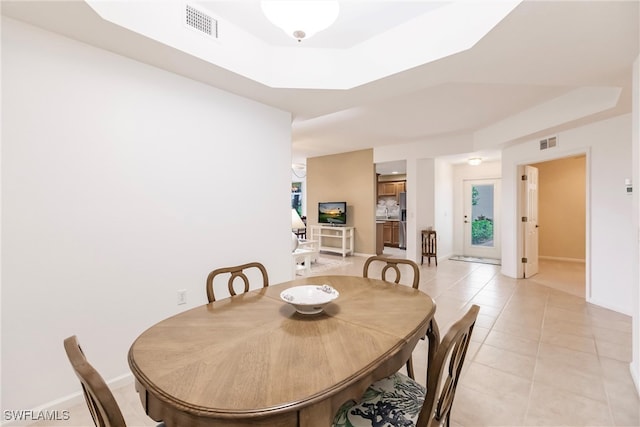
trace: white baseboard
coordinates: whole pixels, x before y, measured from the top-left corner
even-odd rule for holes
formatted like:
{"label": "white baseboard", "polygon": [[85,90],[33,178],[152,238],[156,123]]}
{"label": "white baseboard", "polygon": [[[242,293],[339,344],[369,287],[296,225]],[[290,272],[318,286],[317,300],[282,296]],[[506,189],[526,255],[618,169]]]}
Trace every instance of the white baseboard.
{"label": "white baseboard", "polygon": [[[81,404],[85,404],[85,400],[81,390],[78,392],[56,399],[38,407],[22,411],[30,414],[29,419],[13,420],[5,420],[5,416],[4,412],[1,427],[20,427],[34,425],[37,421],[37,416],[45,414],[62,416],[62,412]],[[130,373],[114,378],[106,383],[112,391],[118,388],[132,384],[134,381],[133,375]],[[78,383],[78,387],[80,390],[80,383]]]}
{"label": "white baseboard", "polygon": [[634,382],[636,389],[637,394],[640,396],[640,374],[638,371],[638,366],[637,362],[635,365],[632,361],[632,363],[630,363],[630,370],[633,382]]}
{"label": "white baseboard", "polygon": [[568,258],[564,257],[543,256],[539,255],[538,257],[539,259],[557,261],[569,262],[582,263],[586,263],[585,259]]}
{"label": "white baseboard", "polygon": [[600,307],[614,311],[628,316],[632,316],[632,313],[627,311],[627,309],[619,306],[615,306],[598,300],[599,299],[588,298],[587,297],[586,302],[596,305]]}

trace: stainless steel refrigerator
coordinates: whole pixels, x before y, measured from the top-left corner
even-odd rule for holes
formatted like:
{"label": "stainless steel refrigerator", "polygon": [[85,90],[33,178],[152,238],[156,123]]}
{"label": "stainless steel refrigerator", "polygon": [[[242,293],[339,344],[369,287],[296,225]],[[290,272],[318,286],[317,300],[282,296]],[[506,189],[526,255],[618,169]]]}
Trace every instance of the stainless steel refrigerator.
{"label": "stainless steel refrigerator", "polygon": [[399,195],[400,223],[399,224],[399,248],[406,249],[406,192],[400,192]]}

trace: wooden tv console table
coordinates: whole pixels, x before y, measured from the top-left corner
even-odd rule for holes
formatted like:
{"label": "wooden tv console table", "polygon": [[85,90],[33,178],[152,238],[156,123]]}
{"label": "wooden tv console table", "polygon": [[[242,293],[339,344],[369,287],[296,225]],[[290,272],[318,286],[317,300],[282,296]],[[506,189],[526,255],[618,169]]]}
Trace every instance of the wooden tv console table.
{"label": "wooden tv console table", "polygon": [[337,253],[341,254],[343,257],[354,254],[354,246],[355,228],[346,226],[312,225],[307,227],[310,231],[309,240],[319,241],[319,250],[321,251]]}

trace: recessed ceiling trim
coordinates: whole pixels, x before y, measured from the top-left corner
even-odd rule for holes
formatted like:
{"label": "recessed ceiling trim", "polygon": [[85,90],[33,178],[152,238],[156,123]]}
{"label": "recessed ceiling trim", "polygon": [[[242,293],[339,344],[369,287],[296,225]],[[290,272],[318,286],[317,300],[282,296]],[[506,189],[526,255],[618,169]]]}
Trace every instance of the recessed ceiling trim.
{"label": "recessed ceiling trim", "polygon": [[350,89],[468,49],[474,45],[517,6],[522,0],[484,1],[473,2],[463,1],[450,1],[348,49],[306,48],[304,44],[288,47],[269,45],[248,32],[220,18],[220,25],[224,24],[225,31],[224,42],[218,43],[194,40],[182,26],[177,24],[176,16],[180,16],[180,2],[155,2],[143,1],[109,2],[97,0],[86,0],[89,5],[104,19],[265,85],[276,88],[315,89]]}

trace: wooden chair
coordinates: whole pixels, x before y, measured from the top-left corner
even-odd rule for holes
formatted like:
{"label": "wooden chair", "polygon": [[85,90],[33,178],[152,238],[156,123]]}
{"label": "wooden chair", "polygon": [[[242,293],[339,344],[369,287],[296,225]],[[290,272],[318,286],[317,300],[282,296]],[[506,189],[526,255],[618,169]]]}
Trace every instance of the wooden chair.
{"label": "wooden chair", "polygon": [[[386,275],[389,270],[394,270],[396,277],[394,283],[398,284],[401,279],[401,272],[398,265],[407,265],[411,267],[413,271],[413,278],[412,287],[417,290],[419,286],[420,274],[418,265],[413,261],[405,259],[395,259],[382,256],[370,256],[365,262],[363,269],[363,277],[368,278],[370,265],[373,263],[386,263],[381,272],[381,278],[386,281]],[[429,341],[428,358],[429,364],[434,356],[438,346],[440,339],[439,329],[434,317],[431,321],[426,335]],[[412,357],[410,357],[406,364],[407,374],[411,379],[415,379]]]}
{"label": "wooden chair", "polygon": [[390,258],[383,256],[370,256],[365,262],[363,269],[363,277],[368,278],[370,265],[373,263],[386,263],[381,272],[381,279],[387,281],[386,276],[388,271],[391,270],[395,271],[396,276],[394,283],[399,283],[401,279],[401,273],[398,264],[411,266],[413,273],[413,281],[412,285],[414,289],[418,289],[420,276],[419,268],[417,264],[411,260]]}
{"label": "wooden chair", "polygon": [[219,275],[230,273],[231,275],[228,281],[228,289],[231,296],[235,296],[236,294],[233,285],[236,278],[241,278],[244,283],[244,288],[243,292],[249,291],[249,282],[248,278],[245,274],[244,270],[251,268],[256,268],[261,272],[263,279],[263,287],[267,287],[269,284],[267,271],[261,263],[255,262],[245,264],[231,267],[220,268],[212,271],[207,277],[206,286],[207,295],[209,303],[215,301],[213,285],[214,278]]}
{"label": "wooden chair", "polygon": [[[76,374],[80,381],[86,402],[96,427],[127,427],[124,418],[116,400],[102,377],[87,360],[78,342],[77,337],[74,335],[64,340],[64,347],[69,360]],[[157,427],[165,427],[163,423]]]}
{"label": "wooden chair", "polygon": [[464,316],[453,325],[444,337],[437,350],[433,362],[429,364],[426,388],[401,373],[397,373],[376,382],[368,388],[360,402],[354,405],[352,401],[342,406],[334,419],[332,427],[351,427],[372,426],[372,420],[376,420],[381,425],[388,425],[414,427],[433,427],[443,425],[450,426],[450,416],[456,389],[480,306],[473,305]]}
{"label": "wooden chair", "polygon": [[436,267],[437,265],[437,233],[433,230],[422,230],[421,234],[422,236],[422,250],[421,265],[424,261],[424,257],[427,257],[428,263],[430,266],[431,258],[434,258]]}

